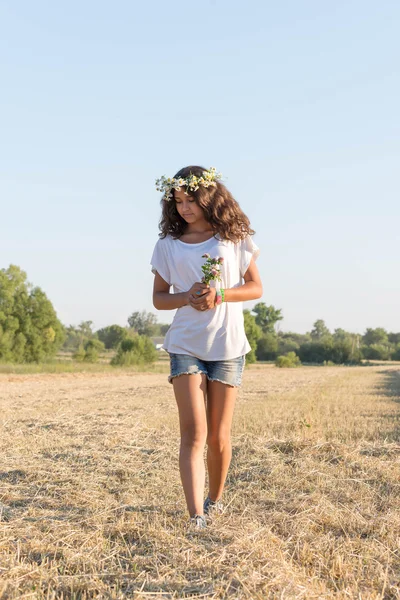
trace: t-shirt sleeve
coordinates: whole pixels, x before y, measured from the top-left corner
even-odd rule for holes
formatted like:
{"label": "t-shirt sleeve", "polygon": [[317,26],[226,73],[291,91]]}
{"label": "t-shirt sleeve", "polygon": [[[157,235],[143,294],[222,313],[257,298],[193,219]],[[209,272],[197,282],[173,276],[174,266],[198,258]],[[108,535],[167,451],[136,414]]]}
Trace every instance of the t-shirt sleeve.
{"label": "t-shirt sleeve", "polygon": [[250,235],[240,242],[240,255],[239,259],[240,265],[240,273],[243,278],[248,269],[252,258],[257,259],[260,253],[258,246],[254,242]]}
{"label": "t-shirt sleeve", "polygon": [[151,260],[151,269],[154,274],[157,273],[169,284],[171,284],[171,280],[170,271],[167,258],[167,249],[163,239],[161,239],[156,243]]}

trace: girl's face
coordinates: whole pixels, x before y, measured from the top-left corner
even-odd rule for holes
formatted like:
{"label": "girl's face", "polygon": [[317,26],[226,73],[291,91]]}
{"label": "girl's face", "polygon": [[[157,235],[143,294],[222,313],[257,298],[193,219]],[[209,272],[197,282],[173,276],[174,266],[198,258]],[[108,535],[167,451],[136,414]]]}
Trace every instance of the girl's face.
{"label": "girl's face", "polygon": [[177,210],[180,216],[189,224],[198,224],[204,221],[204,223],[206,222],[203,211],[198,205],[192,197],[188,195],[181,189],[179,192],[174,190],[174,196]]}

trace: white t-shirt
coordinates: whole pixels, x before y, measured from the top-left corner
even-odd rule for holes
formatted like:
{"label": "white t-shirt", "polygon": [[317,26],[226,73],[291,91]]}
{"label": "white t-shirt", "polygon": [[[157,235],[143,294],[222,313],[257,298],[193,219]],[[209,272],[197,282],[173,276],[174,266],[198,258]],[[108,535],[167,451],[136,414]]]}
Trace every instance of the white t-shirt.
{"label": "white t-shirt", "polygon": [[[173,322],[167,333],[163,346],[169,353],[188,354],[203,360],[227,360],[247,354],[251,349],[245,334],[242,302],[225,302],[211,309],[201,312],[188,305],[177,309]],[[223,240],[217,236],[201,243],[189,244],[168,236],[157,241],[151,260],[152,271],[157,273],[173,287],[174,293],[187,292],[195,282],[200,282],[203,276],[201,267],[207,260],[201,256],[208,252],[212,258],[223,257],[224,261],[221,267],[221,288],[234,288],[243,284],[243,277],[249,266],[252,257],[257,258],[260,251],[250,236],[237,243]]]}

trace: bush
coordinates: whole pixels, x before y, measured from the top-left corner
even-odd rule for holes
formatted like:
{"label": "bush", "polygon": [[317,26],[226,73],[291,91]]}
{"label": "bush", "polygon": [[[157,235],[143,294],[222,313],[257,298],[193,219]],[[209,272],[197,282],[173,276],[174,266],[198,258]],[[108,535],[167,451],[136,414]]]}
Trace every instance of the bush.
{"label": "bush", "polygon": [[323,364],[324,362],[332,359],[332,352],[333,342],[325,340],[323,341],[318,341],[308,342],[301,345],[298,351],[298,355],[302,363],[312,363]]}
{"label": "bush", "polygon": [[300,345],[297,341],[288,337],[279,337],[278,340],[278,354],[280,355],[284,355],[290,352],[294,352],[297,353],[298,349],[299,349]]}
{"label": "bush", "polygon": [[275,360],[278,354],[278,343],[277,336],[272,333],[266,333],[257,341],[257,345],[256,354],[257,360],[266,361],[271,360]]}
{"label": "bush", "polygon": [[73,355],[73,359],[80,362],[89,362],[94,363],[98,361],[99,355],[98,353],[104,350],[104,344],[100,340],[93,338],[95,339],[88,340],[85,345],[80,345],[77,350]]}
{"label": "bush", "polygon": [[104,344],[98,340],[94,339],[95,340],[89,340],[85,345],[85,350],[84,361],[87,362],[93,363],[97,362],[99,357],[98,352],[102,348],[98,346],[101,345],[103,350],[104,348]]}
{"label": "bush", "polygon": [[136,348],[137,344],[135,344],[135,338],[139,336],[135,336],[134,338],[131,338],[123,340],[120,344],[120,350],[123,352],[128,352],[132,351]]}
{"label": "bush", "polygon": [[362,356],[361,351],[357,348],[356,348],[353,340],[349,339],[350,340],[341,340],[334,342],[331,352],[331,356],[330,360],[336,364],[356,364],[360,363]]}
{"label": "bush", "polygon": [[328,362],[332,362],[336,364],[340,364],[359,363],[362,357],[360,350],[356,348],[353,340],[342,340],[334,341],[331,339],[327,339],[320,341],[316,341],[302,344],[297,352],[300,358],[301,362],[306,363],[324,364]]}
{"label": "bush", "polygon": [[115,366],[123,366],[140,365],[152,363],[156,361],[158,356],[157,352],[150,338],[142,335],[138,335],[131,339],[125,339],[120,344],[116,356],[112,359],[111,364]]}
{"label": "bush", "polygon": [[98,361],[99,357],[98,353],[97,352],[94,348],[90,348],[85,352],[84,361],[87,362],[94,363]]}
{"label": "bush", "polygon": [[299,358],[296,354],[295,352],[290,352],[286,355],[280,356],[276,359],[275,364],[277,367],[282,368],[290,368],[297,367],[301,366],[301,362]]}
{"label": "bush", "polygon": [[100,340],[105,344],[105,349],[113,349],[117,348],[121,341],[127,337],[127,331],[124,327],[117,325],[112,325],[101,329],[97,331],[97,335]]}
{"label": "bush", "polygon": [[250,311],[246,309],[243,311],[244,325],[246,336],[251,347],[251,351],[246,355],[246,363],[252,363],[256,362],[256,355],[257,341],[261,338],[262,334],[262,330],[257,324],[254,316],[250,312]]}
{"label": "bush", "polygon": [[84,345],[80,345],[77,350],[73,355],[73,359],[80,362],[84,361],[85,357],[85,350],[83,346]]}
{"label": "bush", "polygon": [[391,359],[396,361],[400,361],[400,344],[398,344],[396,350],[392,353],[391,358]]}
{"label": "bush", "polygon": [[95,338],[88,340],[84,346],[85,351],[88,352],[88,351],[93,352],[93,351],[100,352],[104,351],[105,347],[105,344],[101,341],[98,339]]}
{"label": "bush", "polygon": [[391,357],[391,351],[389,346],[381,344],[374,344],[362,347],[362,354],[365,359],[372,360],[389,360]]}

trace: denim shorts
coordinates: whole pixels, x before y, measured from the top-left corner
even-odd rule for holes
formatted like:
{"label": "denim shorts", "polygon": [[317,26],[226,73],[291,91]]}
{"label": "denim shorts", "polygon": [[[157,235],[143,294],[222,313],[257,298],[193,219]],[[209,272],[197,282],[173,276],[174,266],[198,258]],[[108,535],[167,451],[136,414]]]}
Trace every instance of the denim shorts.
{"label": "denim shorts", "polygon": [[242,375],[245,364],[245,356],[241,356],[236,358],[227,360],[207,361],[185,354],[178,354],[170,353],[170,364],[171,372],[168,381],[172,383],[173,378],[186,374],[206,374],[208,381],[217,381],[233,387],[238,387],[241,385]]}

